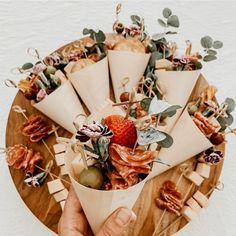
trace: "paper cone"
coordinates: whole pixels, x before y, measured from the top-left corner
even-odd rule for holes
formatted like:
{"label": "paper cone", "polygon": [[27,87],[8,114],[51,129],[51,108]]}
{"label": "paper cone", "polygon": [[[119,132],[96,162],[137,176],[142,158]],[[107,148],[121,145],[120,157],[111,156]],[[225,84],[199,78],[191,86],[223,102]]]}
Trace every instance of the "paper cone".
{"label": "paper cone", "polygon": [[120,100],[120,95],[123,91],[124,93],[124,87],[123,89],[122,85],[124,78],[128,77],[129,78],[129,82],[125,85],[125,89],[128,93],[129,92],[133,89],[132,88],[136,87],[138,82],[142,77],[144,73],[148,63],[151,54],[137,53],[126,51],[115,51],[109,50],[108,52],[108,56],[110,71],[111,76],[116,100],[118,103]]}
{"label": "paper cone", "polygon": [[74,87],[85,104],[90,111],[91,112],[96,109],[96,107],[103,103],[106,99],[110,97],[109,76],[108,65],[108,61],[106,56],[105,58],[93,64],[73,73],[68,73],[68,77],[72,83]]}
{"label": "paper cone", "polygon": [[71,163],[76,155],[69,146],[66,152],[66,167],[73,186],[81,203],[82,207],[94,234],[98,233],[102,225],[110,214],[111,214],[117,209],[121,207],[126,207],[130,209],[132,208],[141,192],[143,187],[145,183],[145,180],[125,190],[111,190],[109,191],[97,190],[85,187],[77,182],[73,172],[73,169]]}
{"label": "paper cone", "polygon": [[196,155],[213,146],[213,145],[197,127],[188,113],[186,108],[183,113],[174,127],[170,134],[174,141],[173,145],[169,148],[161,148],[160,153],[159,151],[158,157],[165,163],[169,164],[171,166],[162,165],[158,163],[154,163],[152,171],[149,177],[149,179],[156,176],[173,167],[187,160]]}
{"label": "paper cone", "polygon": [[99,122],[104,118],[110,115],[118,115],[125,116],[126,114],[126,112],[119,106],[112,106],[113,102],[109,99],[108,98],[105,102],[98,107],[97,108],[94,112],[89,115],[91,116],[88,116],[87,121],[88,124],[94,122],[92,121],[97,121]]}
{"label": "paper cone", "polygon": [[74,128],[73,122],[78,114],[85,114],[82,106],[70,82],[71,81],[68,81],[64,83],[58,88],[53,92],[47,96],[41,101],[37,103],[32,104],[34,107],[43,113],[68,131],[72,133],[76,132],[75,126]]}
{"label": "paper cone", "polygon": [[167,102],[173,105],[179,105],[183,108],[182,109],[178,109],[175,115],[172,117],[165,120],[167,124],[165,132],[167,132],[167,133],[171,131],[174,125],[182,113],[186,105],[191,94],[200,74],[200,70],[190,71],[174,71],[156,70],[155,73],[158,76],[157,83]]}

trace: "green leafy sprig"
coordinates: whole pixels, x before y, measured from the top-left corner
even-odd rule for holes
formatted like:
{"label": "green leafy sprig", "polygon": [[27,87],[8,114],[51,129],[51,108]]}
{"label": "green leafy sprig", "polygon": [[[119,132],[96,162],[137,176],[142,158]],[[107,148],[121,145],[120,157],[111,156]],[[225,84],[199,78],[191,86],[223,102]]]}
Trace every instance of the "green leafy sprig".
{"label": "green leafy sprig", "polygon": [[205,56],[203,57],[203,61],[207,62],[218,59],[217,58],[216,56],[217,54],[217,50],[223,47],[223,43],[221,41],[217,40],[214,41],[211,36],[206,36],[202,37],[200,42],[201,42],[202,47],[204,48]]}

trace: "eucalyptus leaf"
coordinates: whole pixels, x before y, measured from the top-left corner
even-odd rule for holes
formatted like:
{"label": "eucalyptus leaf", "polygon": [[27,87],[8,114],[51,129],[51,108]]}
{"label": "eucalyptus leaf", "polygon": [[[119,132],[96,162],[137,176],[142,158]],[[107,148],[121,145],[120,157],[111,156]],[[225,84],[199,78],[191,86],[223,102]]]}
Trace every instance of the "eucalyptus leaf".
{"label": "eucalyptus leaf", "polygon": [[148,145],[154,143],[160,142],[166,139],[166,137],[165,133],[162,132],[155,129],[151,127],[148,127],[147,129],[140,131],[138,131],[138,138],[137,140],[139,145],[144,146],[144,145]]}
{"label": "eucalyptus leaf", "polygon": [[152,99],[150,98],[144,98],[140,103],[141,106],[144,111],[148,112],[150,104]]}
{"label": "eucalyptus leaf", "polygon": [[155,64],[156,60],[162,59],[163,58],[163,54],[157,51],[155,51],[151,53],[151,58],[150,56],[149,64],[151,67],[155,67]]}
{"label": "eucalyptus leaf", "polygon": [[179,20],[177,16],[176,15],[173,15],[169,16],[167,20],[167,24],[170,26],[178,28],[179,26]]}
{"label": "eucalyptus leaf", "polygon": [[203,61],[207,62],[212,61],[217,59],[218,58],[214,55],[206,55],[205,57],[204,55]]}
{"label": "eucalyptus leaf", "polygon": [[169,31],[168,32],[167,30],[166,35],[171,34],[177,34],[177,32]]}
{"label": "eucalyptus leaf", "polygon": [[226,109],[227,113],[230,113],[234,111],[236,105],[234,99],[230,98],[226,98],[225,102],[228,104],[227,111]]}
{"label": "eucalyptus leaf", "polygon": [[83,35],[86,35],[91,33],[91,30],[87,28],[84,28],[83,31]]}
{"label": "eucalyptus leaf", "polygon": [[162,19],[158,19],[158,23],[163,27],[167,27],[167,25]]}
{"label": "eucalyptus leaf", "polygon": [[151,53],[152,52],[157,51],[157,47],[155,43],[152,41],[151,42],[149,46],[148,44],[148,47]]}
{"label": "eucalyptus leaf", "polygon": [[164,140],[157,142],[161,147],[166,148],[170,148],[168,147],[172,146],[173,142],[174,142],[172,137],[168,134],[163,132],[165,134],[166,138]]}
{"label": "eucalyptus leaf", "polygon": [[210,55],[217,55],[217,51],[210,49],[206,52]]}
{"label": "eucalyptus leaf", "polygon": [[163,12],[163,16],[166,18],[169,18],[167,17],[171,16],[172,12],[169,8],[164,8],[162,14]]}
{"label": "eucalyptus leaf", "polygon": [[22,69],[25,70],[31,69],[33,66],[33,64],[31,63],[25,63],[24,65],[23,63]]}
{"label": "eucalyptus leaf", "polygon": [[203,48],[207,48],[207,49],[212,47],[213,43],[213,39],[209,36],[205,36],[201,38],[201,44]]}
{"label": "eucalyptus leaf", "polygon": [[149,115],[158,115],[165,111],[172,106],[173,105],[171,105],[165,101],[163,100],[158,100],[156,96],[151,100],[148,111]]}
{"label": "eucalyptus leaf", "polygon": [[141,24],[141,20],[139,16],[135,15],[131,15],[131,21],[135,24],[141,25],[139,24]]}
{"label": "eucalyptus leaf", "polygon": [[215,49],[219,49],[223,47],[223,42],[222,42],[218,40],[217,40],[213,42],[213,48]]}
{"label": "eucalyptus leaf", "polygon": [[152,40],[157,41],[165,37],[166,35],[166,33],[156,33],[158,34],[154,34],[152,37]]}
{"label": "eucalyptus leaf", "polygon": [[217,118],[217,119],[221,126],[221,130],[219,131],[223,131],[228,127],[226,126],[230,126],[233,122],[233,120],[234,120],[232,115],[228,114],[228,117],[224,117],[224,118],[220,116],[220,117]]}
{"label": "eucalyptus leaf", "polygon": [[95,34],[95,35],[97,42],[104,42],[106,38],[105,34],[100,30]]}
{"label": "eucalyptus leaf", "polygon": [[182,107],[178,105],[173,105],[171,106],[165,110],[161,113],[159,114],[162,116],[167,117],[171,117],[176,114],[176,111]]}

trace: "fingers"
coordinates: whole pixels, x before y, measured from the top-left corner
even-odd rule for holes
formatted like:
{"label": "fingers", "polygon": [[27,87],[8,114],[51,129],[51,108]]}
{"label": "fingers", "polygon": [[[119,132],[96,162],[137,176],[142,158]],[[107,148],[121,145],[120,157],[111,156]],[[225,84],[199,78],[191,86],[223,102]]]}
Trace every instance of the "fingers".
{"label": "fingers", "polygon": [[119,236],[123,235],[124,231],[130,223],[135,221],[136,220],[136,216],[133,212],[133,211],[126,208],[120,208],[114,212],[106,221],[97,235],[98,236]]}
{"label": "fingers", "polygon": [[71,185],[67,199],[65,205],[64,212],[66,215],[68,211],[71,215],[71,212],[75,212],[76,210],[76,214],[77,213],[82,211],[82,208],[79,200],[73,187]]}

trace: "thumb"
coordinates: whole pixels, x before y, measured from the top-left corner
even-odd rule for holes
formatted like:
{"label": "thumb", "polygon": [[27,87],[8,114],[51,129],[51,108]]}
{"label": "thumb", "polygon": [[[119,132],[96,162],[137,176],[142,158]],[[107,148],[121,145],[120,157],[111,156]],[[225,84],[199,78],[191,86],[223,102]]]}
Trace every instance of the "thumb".
{"label": "thumb", "polygon": [[128,225],[136,220],[136,216],[132,210],[125,208],[119,208],[109,216],[105,223],[104,223],[97,236],[119,236],[123,235],[124,232]]}

